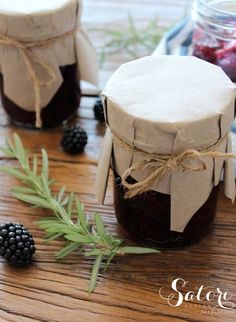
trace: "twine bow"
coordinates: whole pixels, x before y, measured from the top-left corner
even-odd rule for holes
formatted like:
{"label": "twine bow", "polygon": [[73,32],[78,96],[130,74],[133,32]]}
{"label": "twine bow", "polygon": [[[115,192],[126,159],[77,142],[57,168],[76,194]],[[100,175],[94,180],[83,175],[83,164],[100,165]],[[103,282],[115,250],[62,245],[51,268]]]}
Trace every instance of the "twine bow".
{"label": "twine bow", "polygon": [[[35,47],[40,48],[44,48],[49,46],[53,44],[57,41],[65,38],[74,34],[75,30],[73,30],[58,36],[54,38],[38,42],[33,42],[25,43],[18,40],[12,37],[7,36],[1,33],[0,34],[0,45],[8,47],[12,47],[18,49],[24,61],[27,68],[28,73],[33,83],[33,87],[35,100],[35,104],[36,122],[35,124],[37,128],[42,128],[41,111],[41,101],[40,88],[43,86],[49,87],[56,79],[56,75],[52,67],[50,66],[44,61],[34,56],[30,49]],[[35,68],[34,63],[38,64],[41,68],[45,70],[48,75],[48,80],[46,81],[40,80],[38,76]]]}
{"label": "twine bow", "polygon": [[[123,186],[128,190],[125,194],[125,198],[131,198],[141,194],[151,189],[154,184],[158,182],[163,178],[171,174],[172,171],[179,169],[183,171],[205,171],[207,168],[207,164],[202,158],[206,157],[211,158],[220,158],[227,159],[236,158],[236,155],[232,153],[222,153],[215,150],[222,142],[228,135],[220,139],[216,144],[209,148],[200,151],[193,149],[189,149],[175,156],[173,155],[166,155],[150,154],[144,151],[137,148],[131,146],[122,140],[114,134],[113,135],[114,141],[129,151],[138,153],[144,156],[146,159],[137,163],[126,170],[121,177]],[[145,179],[135,183],[130,183],[127,181],[128,177],[132,175],[133,172],[148,169],[153,169],[153,172]]]}

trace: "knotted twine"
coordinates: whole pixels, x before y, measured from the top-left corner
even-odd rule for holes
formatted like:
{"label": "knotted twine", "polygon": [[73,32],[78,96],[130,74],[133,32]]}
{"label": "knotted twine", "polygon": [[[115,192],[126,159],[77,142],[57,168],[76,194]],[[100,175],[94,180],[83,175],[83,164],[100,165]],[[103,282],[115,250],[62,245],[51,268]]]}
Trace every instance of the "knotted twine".
{"label": "knotted twine", "polygon": [[[49,87],[56,80],[56,76],[55,72],[51,66],[50,66],[44,61],[34,55],[30,49],[33,48],[45,48],[52,45],[58,41],[60,41],[67,37],[71,36],[75,33],[75,29],[70,31],[56,37],[37,42],[22,42],[12,37],[7,36],[1,33],[0,34],[0,44],[6,47],[10,47],[18,49],[24,61],[27,68],[28,73],[33,83],[33,87],[35,100],[35,104],[34,104],[36,116],[36,121],[35,125],[38,129],[42,127],[41,112],[41,99],[40,88],[43,86]],[[44,69],[48,75],[48,80],[46,81],[40,80],[37,74],[37,72],[33,64],[36,63]]]}
{"label": "knotted twine", "polygon": [[[214,150],[228,137],[228,134],[220,139],[212,146],[208,148],[200,150],[192,149],[188,149],[176,155],[158,154],[149,153],[138,148],[130,145],[113,133],[113,140],[118,144],[128,151],[139,154],[146,158],[145,160],[138,162],[126,170],[121,177],[122,184],[127,190],[125,193],[125,198],[131,198],[150,190],[154,184],[159,182],[163,178],[171,174],[172,171],[179,169],[183,171],[205,171],[207,168],[207,163],[201,158],[206,157],[214,159],[217,158],[229,159],[236,158],[236,155],[232,153],[223,153]],[[135,183],[130,183],[127,181],[128,177],[132,175],[133,172],[147,169],[152,168],[153,170],[151,174],[145,179]],[[195,161],[195,165],[192,163],[189,161]]]}

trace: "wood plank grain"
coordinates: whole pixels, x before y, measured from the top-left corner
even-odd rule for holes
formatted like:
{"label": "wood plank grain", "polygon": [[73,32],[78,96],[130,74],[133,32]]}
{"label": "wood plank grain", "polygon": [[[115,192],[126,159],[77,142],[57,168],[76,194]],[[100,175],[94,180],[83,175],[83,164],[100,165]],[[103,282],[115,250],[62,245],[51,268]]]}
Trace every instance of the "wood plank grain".
{"label": "wood plank grain", "polygon": [[[147,320],[164,321],[165,315],[175,321],[169,314],[177,311],[171,310],[158,296],[158,290],[162,287],[169,289],[171,281],[178,276],[190,281],[188,290],[192,290],[192,285],[216,285],[222,289],[231,288],[236,282],[234,271],[236,264],[235,251],[233,247],[234,237],[219,237],[218,233],[232,231],[232,225],[236,225],[236,217],[232,217],[229,223],[226,217],[217,218],[222,213],[218,212],[214,228],[210,235],[197,244],[180,251],[165,251],[157,256],[131,256],[118,259],[105,276],[101,276],[99,282],[97,290],[98,296],[92,295],[93,303],[98,303],[98,312],[104,312],[103,305],[112,307],[112,312],[108,311],[110,321],[114,313],[119,320],[129,321],[129,315],[119,307],[117,313],[114,307],[117,301],[130,310],[136,308],[138,302],[138,309],[146,315],[135,313],[135,319],[139,321]],[[90,298],[86,292],[92,260],[79,258],[77,254],[73,254],[59,263],[54,263],[54,252],[62,248],[62,242],[58,241],[51,242],[49,245],[45,245],[42,239],[42,233],[31,223],[47,213],[43,211],[31,209],[22,203],[15,200],[10,196],[7,188],[1,188],[0,205],[0,210],[4,220],[10,220],[19,221],[18,216],[21,218],[21,222],[31,229],[36,239],[38,249],[34,267],[30,268],[30,272],[25,273],[19,278],[14,270],[3,271],[1,278],[1,283],[12,286],[14,295],[17,290],[14,289],[14,280],[17,279],[23,287],[31,290],[37,285],[36,291],[54,293],[56,289],[60,293],[52,296],[56,300],[51,305],[62,303],[60,296],[74,297],[78,300],[77,306],[81,308],[81,297]],[[96,165],[51,161],[51,175],[57,179],[58,187],[68,181],[70,189],[78,193],[86,205],[86,210],[91,212],[99,209],[105,222],[107,228],[120,236],[125,236],[117,224],[112,207],[100,207],[94,198],[94,181],[96,173]],[[2,187],[9,187],[17,181],[1,174]],[[192,317],[192,321],[199,321],[199,311],[204,310],[203,305],[198,308],[197,304],[194,308],[195,316]],[[185,312],[183,308],[175,317],[187,319],[189,309],[187,305]],[[230,203],[220,195],[224,203],[230,208]],[[7,160],[8,165],[15,164],[15,161]],[[210,317],[205,317],[204,321],[210,321]],[[45,299],[45,293],[38,295]],[[101,319],[106,321],[106,317],[102,315]],[[72,316],[70,310],[67,316]],[[3,262],[2,268],[6,267]],[[109,190],[111,194],[111,185]]]}
{"label": "wood plank grain", "polygon": [[[171,280],[180,277],[187,281],[185,292],[192,290],[202,285],[227,290],[233,295],[232,301],[236,302],[236,251],[235,247],[236,227],[236,208],[224,197],[222,186],[220,192],[217,215],[211,231],[206,237],[196,244],[181,250],[167,250],[158,255],[142,256],[127,256],[116,258],[107,273],[99,275],[98,284],[94,294],[88,295],[87,290],[93,258],[84,258],[75,252],[60,261],[55,261],[54,255],[63,245],[62,239],[45,244],[43,234],[33,222],[41,217],[49,215],[47,211],[32,208],[14,199],[8,189],[18,181],[0,173],[0,210],[1,222],[9,221],[20,222],[30,229],[34,236],[37,246],[37,251],[33,264],[26,268],[15,269],[0,259],[0,322],[29,322],[33,321],[64,322],[106,321],[123,322],[134,321],[187,322],[232,322],[236,320],[236,310],[217,310],[215,318],[210,314],[216,302],[207,303],[206,301],[189,303],[185,302],[180,308],[171,307],[158,293],[161,287],[166,295],[171,293]],[[10,124],[4,112],[0,108],[0,145],[4,144],[5,137],[16,131],[28,147],[38,154],[43,146],[48,150],[50,162],[50,174],[58,181],[53,188],[57,192],[60,186],[66,185],[68,191],[75,191],[84,203],[87,213],[100,212],[107,229],[125,239],[128,243],[132,243],[117,223],[113,208],[112,185],[112,175],[110,175],[106,205],[101,207],[95,200],[95,179],[97,171],[97,161],[105,128],[94,119],[92,108],[95,98],[85,98],[82,103],[75,120],[88,131],[89,141],[84,154],[72,157],[64,153],[60,147],[61,127],[45,131],[19,129]],[[100,45],[104,40],[102,33],[91,30],[95,28],[125,29],[127,25],[127,15],[130,11],[140,27],[158,14],[161,26],[169,26],[183,17],[185,9],[190,2],[186,0],[133,0],[122,1],[114,0],[85,0],[84,5],[84,13],[83,20],[95,45]],[[102,87],[110,75],[121,63],[130,60],[130,56],[120,54],[108,57],[100,72],[100,76]],[[15,165],[15,161],[0,154],[0,164]]]}

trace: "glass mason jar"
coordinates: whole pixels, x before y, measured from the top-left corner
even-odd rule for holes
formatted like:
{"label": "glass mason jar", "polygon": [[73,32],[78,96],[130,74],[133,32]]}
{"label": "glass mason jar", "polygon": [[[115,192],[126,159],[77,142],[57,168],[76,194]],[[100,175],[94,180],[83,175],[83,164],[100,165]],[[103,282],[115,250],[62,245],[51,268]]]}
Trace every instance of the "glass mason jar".
{"label": "glass mason jar", "polygon": [[[185,246],[193,243],[197,241],[208,233],[216,214],[218,191],[219,186],[214,187],[207,200],[197,212],[193,216],[187,225],[183,232],[170,231],[171,217],[171,200],[170,195],[151,190],[146,192],[142,195],[136,196],[130,199],[124,197],[126,190],[121,182],[121,178],[113,169],[114,177],[114,200],[115,212],[119,223],[129,235],[139,243],[161,248],[176,248]],[[129,182],[134,184],[135,180],[131,177],[128,178]]]}
{"label": "glass mason jar", "polygon": [[[213,64],[220,66],[233,82],[236,82],[236,0],[195,0],[192,14],[195,25],[193,35],[193,55],[197,57],[205,60]],[[232,131],[236,133],[236,119],[232,126]],[[235,105],[235,115],[236,113],[236,103]]]}
{"label": "glass mason jar", "polygon": [[234,83],[236,80],[236,0],[195,0],[192,16],[195,22],[195,26],[193,34],[193,55],[204,60],[217,65],[221,67]]}
{"label": "glass mason jar", "polygon": [[[74,65],[61,66],[60,69],[63,80],[63,83],[48,104],[41,109],[41,113],[42,127],[47,128],[53,127],[59,125],[66,120],[76,112],[79,106],[81,97],[81,93],[80,86],[77,80],[77,68],[76,64],[72,64]],[[34,128],[36,120],[36,113],[33,111],[27,111],[23,109],[14,102],[9,99],[4,93],[4,83],[2,75],[0,73],[0,94],[2,102],[3,107],[10,119],[12,123],[18,126],[29,128]]]}
{"label": "glass mason jar", "polygon": [[[235,90],[234,85],[222,70],[211,64],[191,56],[150,56],[122,65],[114,74],[108,82],[102,93],[106,120],[108,126],[99,163],[97,182],[97,200],[103,204],[108,179],[110,159],[114,177],[114,205],[116,217],[126,233],[132,238],[142,244],[166,248],[176,248],[188,245],[202,238],[209,230],[216,214],[217,197],[220,179],[223,168],[227,186],[231,192],[226,196],[234,198],[234,184],[233,171],[227,172],[230,167],[224,167],[224,161],[210,157],[201,157],[201,151],[220,151],[228,154],[230,143],[228,139],[228,133],[234,117],[234,110]],[[199,156],[186,160],[184,156],[192,153]],[[172,76],[170,80],[168,75]]]}
{"label": "glass mason jar", "polygon": [[4,1],[0,0],[0,95],[3,107],[13,123],[25,127],[40,127],[44,128],[58,125],[67,119],[75,113],[79,105],[81,97],[80,80],[96,85],[97,78],[96,54],[86,33],[81,27],[81,2],[77,0],[60,0],[22,1],[19,6],[19,0]]}

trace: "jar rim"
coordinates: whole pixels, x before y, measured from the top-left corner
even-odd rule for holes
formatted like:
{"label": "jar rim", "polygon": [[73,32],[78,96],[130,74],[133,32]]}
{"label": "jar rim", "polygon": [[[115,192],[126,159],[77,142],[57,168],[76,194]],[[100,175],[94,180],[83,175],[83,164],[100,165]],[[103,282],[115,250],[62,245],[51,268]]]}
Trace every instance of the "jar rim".
{"label": "jar rim", "polygon": [[207,2],[207,0],[196,0],[196,2],[198,2],[202,4],[204,6],[213,11],[217,13],[227,14],[231,16],[236,17],[236,11],[234,12],[229,11],[216,8],[212,5],[212,4],[216,4],[215,3],[214,1],[211,5],[210,3]]}
{"label": "jar rim", "polygon": [[222,10],[218,7],[214,7],[214,4],[223,4],[227,5],[233,4],[236,11],[236,0],[232,1],[233,0],[195,0],[192,13],[192,18],[198,25],[202,29],[206,32],[215,37],[221,39],[225,41],[236,41],[236,12],[232,11]]}

